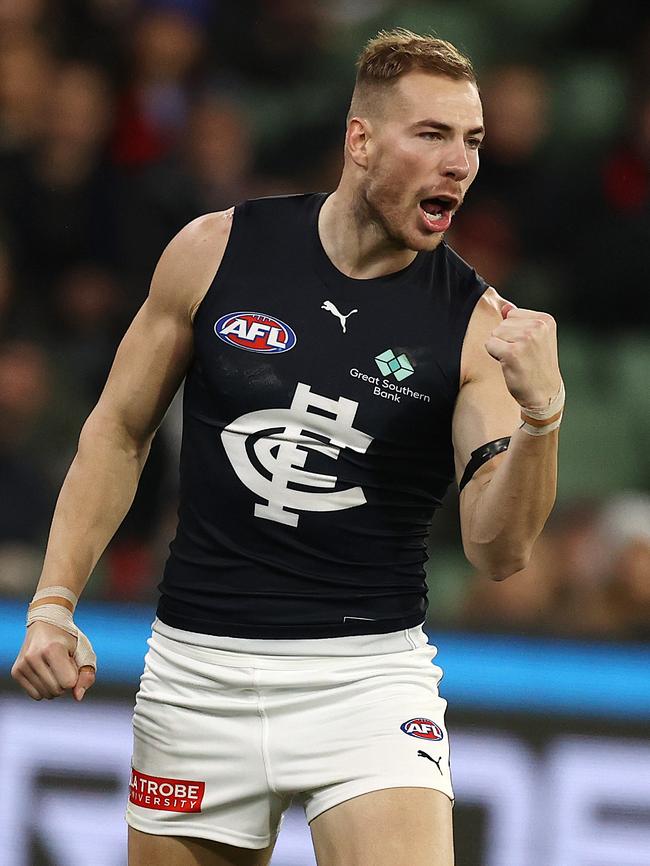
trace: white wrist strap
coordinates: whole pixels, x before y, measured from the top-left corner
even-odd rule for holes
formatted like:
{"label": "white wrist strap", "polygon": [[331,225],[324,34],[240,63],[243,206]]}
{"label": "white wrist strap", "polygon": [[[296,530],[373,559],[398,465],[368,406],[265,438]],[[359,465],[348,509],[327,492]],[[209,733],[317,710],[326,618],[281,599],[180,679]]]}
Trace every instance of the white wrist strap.
{"label": "white wrist strap", "polygon": [[[26,621],[27,628],[34,622],[42,621],[58,627],[77,638],[77,645],[73,658],[78,667],[90,666],[97,670],[96,655],[87,637],[74,623],[72,613],[63,605],[53,602],[28,609]],[[76,608],[77,596],[66,587],[54,586],[37,591],[31,602],[49,598],[62,598],[68,601]]]}
{"label": "white wrist strap", "polygon": [[520,427],[521,430],[529,435],[537,437],[547,435],[560,427],[562,419],[562,412],[560,416],[554,421],[552,423],[537,427],[525,422]]}
{"label": "white wrist strap", "polygon": [[519,428],[529,435],[537,437],[547,435],[560,426],[562,420],[565,401],[565,390],[564,385],[562,381],[559,391],[549,402],[546,407],[521,407],[521,416],[523,423]]}

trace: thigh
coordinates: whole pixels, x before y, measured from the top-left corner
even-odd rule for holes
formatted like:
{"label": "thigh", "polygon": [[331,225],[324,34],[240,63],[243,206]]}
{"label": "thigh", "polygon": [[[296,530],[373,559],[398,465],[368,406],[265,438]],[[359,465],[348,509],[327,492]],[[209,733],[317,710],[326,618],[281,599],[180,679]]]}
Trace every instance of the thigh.
{"label": "thigh", "polygon": [[263,750],[263,721],[258,710],[258,696],[252,687],[252,674],[247,668],[223,666],[215,660],[215,654],[190,647],[183,647],[154,635],[151,641],[133,718],[134,740],[131,780],[126,821],[133,828],[157,838],[175,837],[210,840],[228,846],[262,850],[274,842],[289,798],[271,789],[267,778]]}
{"label": "thigh", "polygon": [[213,841],[175,836],[158,836],[142,832],[128,827],[128,866],[184,866],[267,866],[271,859],[274,843],[264,849],[247,849]]}
{"label": "thigh", "polygon": [[436,866],[453,866],[452,803],[443,792],[429,789],[401,787],[373,791],[348,800],[324,812],[311,822],[310,827],[318,866]]}
{"label": "thigh", "polygon": [[[387,657],[378,665],[369,660],[363,669],[353,675],[339,668],[331,672],[332,682],[316,692],[309,709],[286,721],[290,730],[292,754],[300,756],[301,784],[295,786],[300,792],[308,822],[312,823],[320,814],[354,798],[375,791],[399,788],[431,789],[453,798],[449,764],[449,744],[444,722],[446,703],[437,693],[440,669],[431,664],[432,648],[422,648],[416,652]],[[313,738],[302,736],[294,721],[299,721],[303,731],[318,732],[319,750],[313,750]]]}

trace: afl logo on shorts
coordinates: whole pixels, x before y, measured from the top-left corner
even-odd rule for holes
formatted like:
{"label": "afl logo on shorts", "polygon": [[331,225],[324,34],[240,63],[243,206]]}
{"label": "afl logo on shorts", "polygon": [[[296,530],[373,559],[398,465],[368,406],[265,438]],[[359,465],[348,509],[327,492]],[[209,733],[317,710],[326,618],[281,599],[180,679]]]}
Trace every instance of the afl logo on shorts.
{"label": "afl logo on shorts", "polygon": [[443,740],[443,731],[439,726],[429,719],[423,718],[414,718],[402,724],[400,728],[403,732],[411,736],[432,741]]}
{"label": "afl logo on shorts", "polygon": [[279,353],[289,351],[296,343],[296,335],[291,327],[274,317],[261,313],[245,311],[230,313],[223,316],[214,324],[214,331],[221,340],[238,348],[254,352],[269,354]]}

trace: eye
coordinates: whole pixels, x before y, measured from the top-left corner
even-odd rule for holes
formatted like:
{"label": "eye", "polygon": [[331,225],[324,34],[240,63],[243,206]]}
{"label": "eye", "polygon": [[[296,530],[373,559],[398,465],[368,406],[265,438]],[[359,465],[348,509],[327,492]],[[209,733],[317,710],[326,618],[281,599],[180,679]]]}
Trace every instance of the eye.
{"label": "eye", "polygon": [[443,139],[441,133],[436,131],[428,131],[419,133],[419,137],[430,141],[439,140]]}
{"label": "eye", "polygon": [[467,140],[467,145],[471,148],[469,149],[477,150],[481,148],[484,140],[477,138],[472,138]]}

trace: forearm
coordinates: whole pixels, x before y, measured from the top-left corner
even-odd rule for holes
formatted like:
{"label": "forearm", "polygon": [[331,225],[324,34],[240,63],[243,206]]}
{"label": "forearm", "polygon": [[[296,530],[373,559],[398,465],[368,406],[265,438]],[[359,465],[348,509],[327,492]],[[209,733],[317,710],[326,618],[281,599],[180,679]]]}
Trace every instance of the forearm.
{"label": "forearm", "polygon": [[67,587],[79,596],[98,560],[130,508],[144,464],[148,455],[151,440],[138,444],[116,425],[105,423],[91,415],[81,433],[78,450],[62,486],[56,506],[50,531],[43,568],[38,588],[57,585]]}
{"label": "forearm", "polygon": [[512,437],[509,448],[494,471],[487,471],[466,488],[461,503],[464,548],[467,556],[474,565],[495,579],[502,579],[522,569],[529,559],[534,542],[542,530],[555,501],[557,478],[558,429],[544,436],[531,436],[517,428]]}

